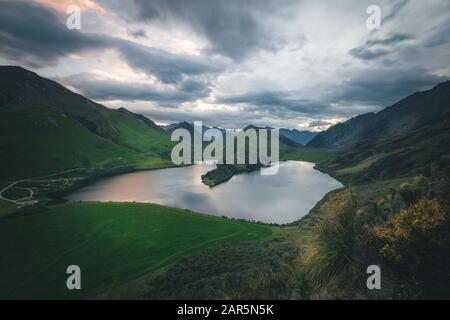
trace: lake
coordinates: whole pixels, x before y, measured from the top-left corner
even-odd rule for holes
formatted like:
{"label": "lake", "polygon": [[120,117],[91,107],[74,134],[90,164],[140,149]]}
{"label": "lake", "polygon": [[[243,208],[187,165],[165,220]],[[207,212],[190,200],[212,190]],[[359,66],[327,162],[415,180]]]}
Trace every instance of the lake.
{"label": "lake", "polygon": [[313,206],[329,191],[342,187],[341,183],[327,175],[315,170],[312,163],[293,161],[281,162],[278,174],[274,175],[261,175],[259,171],[237,175],[227,182],[211,188],[201,183],[201,175],[213,169],[214,165],[201,164],[185,167],[143,171],[118,175],[100,180],[93,184],[80,189],[66,197],[70,201],[87,201],[142,202],[155,203],[214,215],[273,223],[283,224],[295,221],[306,215]]}

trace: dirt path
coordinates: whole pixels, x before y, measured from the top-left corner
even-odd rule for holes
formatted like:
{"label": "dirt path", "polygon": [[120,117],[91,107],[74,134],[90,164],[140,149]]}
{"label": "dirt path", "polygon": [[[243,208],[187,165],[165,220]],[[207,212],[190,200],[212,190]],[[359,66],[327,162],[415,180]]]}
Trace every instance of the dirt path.
{"label": "dirt path", "polygon": [[15,187],[18,188],[28,190],[31,194],[27,197],[23,198],[14,200],[15,199],[9,199],[3,196],[4,195],[2,194],[11,188],[22,182],[30,182],[35,180],[49,178],[55,176],[80,170],[85,169],[83,168],[76,168],[44,176],[34,178],[17,180],[6,187],[4,189],[0,190],[0,199],[9,202],[13,203],[20,206],[31,205],[35,204],[38,200],[33,200],[34,192],[31,188],[21,187]]}

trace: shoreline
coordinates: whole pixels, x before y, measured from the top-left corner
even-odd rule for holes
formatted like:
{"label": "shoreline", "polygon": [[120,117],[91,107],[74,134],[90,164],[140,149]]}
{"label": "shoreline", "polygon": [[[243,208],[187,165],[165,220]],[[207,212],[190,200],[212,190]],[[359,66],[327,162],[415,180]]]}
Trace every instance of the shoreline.
{"label": "shoreline", "polygon": [[[309,216],[312,211],[319,205],[332,193],[342,190],[346,186],[340,181],[332,177],[327,173],[317,169],[315,163],[309,161],[297,160],[282,160],[279,162],[305,162],[314,165],[313,169],[334,179],[341,183],[344,186],[332,190],[324,194],[305,215],[295,220],[286,223],[266,222],[258,220],[247,220],[247,219],[222,216],[206,212],[200,212],[184,208],[172,207],[173,208],[206,215],[224,218],[230,220],[267,225],[277,227],[287,227],[296,225],[303,219]],[[94,202],[95,203],[109,203],[107,202],[115,203],[115,201],[72,201],[62,198],[65,195],[85,186],[89,185],[103,178],[123,174],[141,171],[157,170],[192,166],[190,165],[186,165],[182,166],[175,166],[160,168],[142,169],[120,172],[116,172],[113,174],[108,174],[96,177],[97,178],[90,181],[84,181],[84,183],[71,190],[65,190],[64,194],[60,194],[61,202],[51,203],[52,204],[56,204],[65,202],[74,203]],[[156,204],[158,203],[148,202],[131,201],[123,202],[119,202],[116,203],[129,203]],[[255,170],[240,172],[236,175],[254,172]],[[162,204],[157,204],[162,206],[168,206],[163,204]],[[214,188],[216,186],[209,186],[210,188]],[[223,182],[230,181],[230,178]]]}
{"label": "shoreline", "polygon": [[[167,162],[167,166],[154,167],[144,168],[137,168],[131,165],[127,166],[123,166],[106,169],[95,170],[85,178],[75,182],[74,184],[62,190],[48,192],[44,193],[44,197],[33,205],[21,207],[0,218],[5,218],[12,217],[16,215],[29,214],[33,211],[46,206],[56,205],[71,202],[64,197],[69,194],[84,187],[91,185],[102,179],[117,176],[123,174],[145,171],[159,170],[192,166],[194,164],[186,165],[174,165]],[[283,224],[275,223],[271,223],[255,220],[249,220],[222,216],[218,216],[204,212],[197,212],[187,209],[173,208],[183,210],[187,212],[195,213],[243,222],[266,225],[280,228],[298,225],[301,221],[308,217],[314,209],[324,201],[329,195],[338,191],[345,187],[345,183],[334,177],[325,171],[319,170],[316,163],[311,161],[286,159],[279,162],[293,161],[310,163],[314,165],[313,169],[327,175],[341,183],[343,187],[329,191],[309,210],[307,214],[300,218],[291,222]],[[202,183],[211,188],[226,182],[236,175],[254,172],[262,167],[233,173],[229,178],[211,186],[203,182],[203,176],[200,177]],[[135,202],[119,202],[122,203],[131,203],[153,204],[155,203]],[[40,178],[32,178],[24,181],[32,181]],[[83,203],[91,201],[79,201],[74,203]],[[77,170],[90,170],[83,168],[77,168]],[[105,203],[107,202],[95,201],[93,203]],[[49,176],[54,176],[59,174],[50,174]],[[217,170],[215,168],[204,175],[212,171]]]}

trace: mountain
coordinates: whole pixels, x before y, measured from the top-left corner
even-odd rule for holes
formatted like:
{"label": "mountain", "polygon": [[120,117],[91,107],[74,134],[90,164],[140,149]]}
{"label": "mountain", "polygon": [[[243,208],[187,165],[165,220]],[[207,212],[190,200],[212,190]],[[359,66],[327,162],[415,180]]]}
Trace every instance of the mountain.
{"label": "mountain", "polygon": [[425,127],[387,139],[368,144],[362,143],[356,145],[352,148],[341,150],[337,157],[319,165],[318,169],[325,171],[337,178],[346,181],[352,181],[355,185],[373,181],[378,181],[395,178],[422,175],[426,177],[434,177],[438,178],[450,176],[450,122],[450,112],[448,112],[432,125]]}
{"label": "mountain", "polygon": [[[182,121],[182,122],[170,124],[169,125],[161,126],[162,129],[170,134],[177,129],[184,129],[188,130],[191,134],[194,132],[194,125],[195,124],[184,121]],[[202,128],[202,130],[203,132],[211,128],[208,127],[203,125]]]}
{"label": "mountain", "polygon": [[436,86],[432,89],[424,92],[417,92],[387,108],[377,113],[370,113],[358,116],[343,123],[338,124],[319,134],[307,144],[308,147],[325,148],[330,148],[344,146],[348,146],[357,143],[370,143],[410,132],[431,125],[441,118],[446,112],[450,110],[450,81],[446,81]]}
{"label": "mountain", "polygon": [[[263,166],[259,160],[258,156],[259,146],[259,137],[257,134],[256,150],[257,164],[249,164],[250,151],[248,139],[245,144],[245,152],[246,164],[232,164],[228,163],[222,164],[218,164],[216,168],[202,175],[202,182],[206,185],[212,187],[229,180],[234,176],[242,173],[251,172],[259,169]],[[300,147],[297,143],[284,136],[279,135],[279,154],[280,158],[285,155],[295,151]],[[273,130],[271,127],[259,127],[252,125],[248,125],[242,130],[245,131],[251,129],[257,130],[261,129]],[[271,134],[268,133],[267,149],[269,154],[271,154]],[[237,143],[235,143],[235,155],[238,155],[237,148]]]}
{"label": "mountain", "polygon": [[[288,152],[293,151],[293,149],[300,147],[301,145],[297,143],[297,142],[282,134],[281,135],[281,130],[279,133],[279,142],[280,154],[284,154]],[[247,131],[248,129],[252,129],[256,130],[257,133],[259,129],[264,129],[268,130],[268,132],[274,128],[272,128],[267,126],[265,127],[260,127],[252,125],[247,125],[243,130],[243,131]]]}
{"label": "mountain", "polygon": [[141,163],[168,162],[172,143],[168,134],[147,118],[133,113],[123,108],[116,110],[110,109],[71,91],[59,84],[20,67],[8,66],[0,66],[0,153],[0,166],[9,170],[0,170],[0,181],[28,178],[75,168],[100,168]]}
{"label": "mountain", "polygon": [[300,131],[296,129],[286,129],[282,128],[278,131],[280,132],[280,136],[283,136],[293,141],[299,145],[305,145],[310,141],[318,134],[317,132],[305,131]]}
{"label": "mountain", "polygon": [[376,114],[372,113],[354,118],[345,123],[331,128],[322,134],[318,135],[309,145],[319,146],[326,145],[340,145],[335,157],[318,165],[318,169],[322,170],[341,180],[361,184],[391,179],[422,175],[437,180],[441,180],[450,175],[450,81],[438,85],[431,90],[414,94],[394,105]]}

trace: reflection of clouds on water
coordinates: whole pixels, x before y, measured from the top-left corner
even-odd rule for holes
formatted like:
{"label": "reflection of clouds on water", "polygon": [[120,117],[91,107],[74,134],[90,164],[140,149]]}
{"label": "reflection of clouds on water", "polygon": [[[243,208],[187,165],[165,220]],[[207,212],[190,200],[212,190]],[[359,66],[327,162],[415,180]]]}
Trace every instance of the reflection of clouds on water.
{"label": "reflection of clouds on water", "polygon": [[301,162],[290,161],[280,163],[278,174],[265,176],[261,175],[259,171],[238,175],[227,182],[212,188],[207,187],[201,183],[201,175],[215,167],[204,164],[187,167],[137,172],[104,179],[91,186],[82,189],[69,196],[69,200],[126,201],[152,202],[210,214],[268,222],[285,223],[297,220],[308,213],[311,208],[328,192],[343,185],[327,175],[313,169],[314,164]]}

